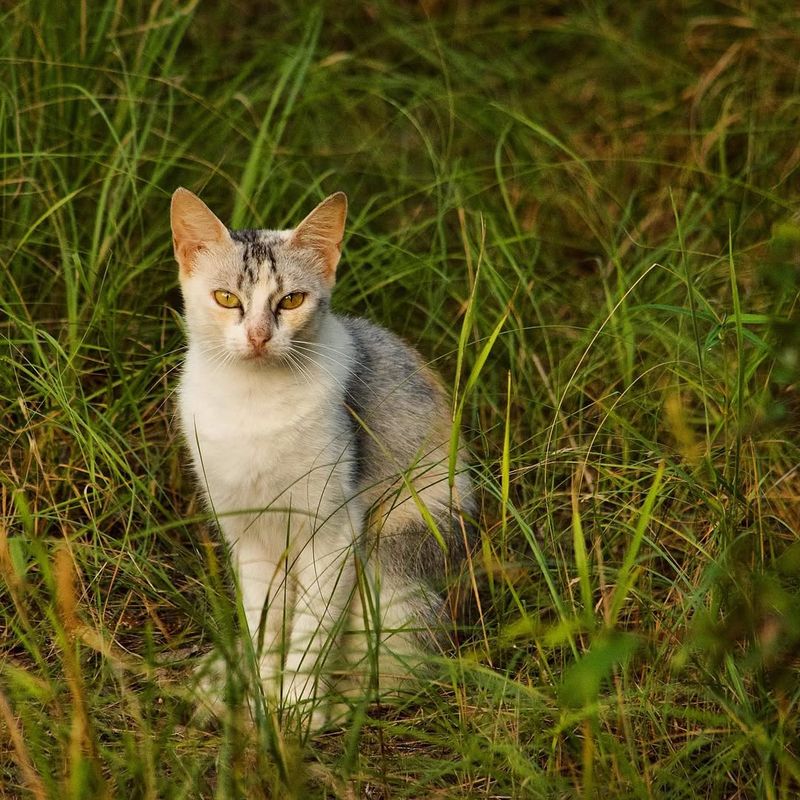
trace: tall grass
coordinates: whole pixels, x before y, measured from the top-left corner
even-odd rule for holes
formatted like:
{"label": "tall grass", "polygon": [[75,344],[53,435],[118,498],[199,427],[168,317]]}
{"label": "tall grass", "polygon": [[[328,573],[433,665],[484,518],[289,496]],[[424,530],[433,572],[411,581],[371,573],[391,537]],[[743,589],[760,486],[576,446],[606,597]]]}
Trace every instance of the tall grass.
{"label": "tall grass", "polygon": [[[582,4],[477,3],[266,5],[239,1],[232,4],[22,2],[4,9],[0,53],[0,399],[0,797],[478,797],[793,798],[800,792],[800,544],[798,255],[798,15],[792,3]],[[437,677],[398,707],[361,708],[345,727],[298,741],[270,715],[208,729],[194,723],[187,689],[194,667],[210,646],[233,648],[236,625],[224,555],[197,497],[172,420],[174,388],[183,345],[166,207],[177,184],[195,189],[233,225],[292,225],[327,191],[346,190],[352,208],[335,306],[383,323],[416,345],[450,382],[480,488],[482,541],[472,564],[480,614],[458,655],[438,660]],[[247,665],[229,681],[235,694],[247,679]]]}

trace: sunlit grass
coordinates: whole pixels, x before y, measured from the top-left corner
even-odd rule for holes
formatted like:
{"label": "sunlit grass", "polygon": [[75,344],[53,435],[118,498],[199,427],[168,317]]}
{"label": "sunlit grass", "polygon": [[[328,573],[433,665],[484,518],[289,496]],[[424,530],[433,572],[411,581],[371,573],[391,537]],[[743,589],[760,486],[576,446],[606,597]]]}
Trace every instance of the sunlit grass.
{"label": "sunlit grass", "polygon": [[[0,794],[12,797],[670,797],[793,798],[800,790],[798,647],[800,643],[800,486],[798,269],[797,18],[791,3],[695,7],[692,12],[594,2],[575,10],[496,3],[415,6],[326,4],[305,10],[240,4],[18,4],[4,11],[0,58],[0,581]],[[475,618],[456,657],[431,657],[432,678],[397,704],[357,709],[350,723],[300,740],[265,707],[252,728],[232,718],[211,730],[193,723],[188,690],[195,667],[212,646],[229,653],[234,696],[253,678],[235,649],[237,619],[224,554],[197,494],[172,418],[183,340],[167,213],[169,195],[180,184],[199,192],[231,224],[279,227],[293,223],[327,192],[346,190],[352,210],[334,306],[385,324],[418,347],[450,384],[480,491],[482,541],[472,560]]]}

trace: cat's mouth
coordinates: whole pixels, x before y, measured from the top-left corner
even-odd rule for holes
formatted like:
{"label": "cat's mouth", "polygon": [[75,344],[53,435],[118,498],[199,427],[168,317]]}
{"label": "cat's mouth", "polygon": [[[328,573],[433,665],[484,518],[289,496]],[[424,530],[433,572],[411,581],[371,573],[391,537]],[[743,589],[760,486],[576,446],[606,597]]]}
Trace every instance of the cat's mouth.
{"label": "cat's mouth", "polygon": [[246,363],[256,365],[277,363],[281,361],[280,355],[274,348],[266,347],[258,348],[250,348],[241,355],[241,359]]}
{"label": "cat's mouth", "polygon": [[244,361],[251,363],[267,362],[275,359],[275,355],[270,351],[265,349],[261,350],[251,350],[253,349],[247,351],[242,357]]}

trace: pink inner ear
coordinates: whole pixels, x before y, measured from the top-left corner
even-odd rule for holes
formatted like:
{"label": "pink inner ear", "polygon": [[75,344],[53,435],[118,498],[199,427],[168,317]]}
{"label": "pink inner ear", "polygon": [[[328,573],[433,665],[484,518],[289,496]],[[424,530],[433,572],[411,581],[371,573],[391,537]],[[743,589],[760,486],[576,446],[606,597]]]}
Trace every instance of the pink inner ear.
{"label": "pink inner ear", "polygon": [[195,241],[173,237],[173,244],[175,257],[179,265],[181,270],[187,274],[191,274],[196,264],[196,257],[198,253],[206,249],[208,245],[202,241]]}
{"label": "pink inner ear", "polygon": [[340,257],[341,249],[341,240],[335,241],[330,238],[315,231],[304,231],[301,235],[295,234],[293,238],[294,243],[299,247],[305,248],[314,251],[322,260],[324,264],[326,272],[329,277],[334,273]]}
{"label": "pink inner ear", "polygon": [[196,254],[207,248],[203,242],[191,242],[187,241],[179,242],[173,238],[173,243],[176,259],[182,267],[184,267],[190,271],[194,265],[194,261]]}

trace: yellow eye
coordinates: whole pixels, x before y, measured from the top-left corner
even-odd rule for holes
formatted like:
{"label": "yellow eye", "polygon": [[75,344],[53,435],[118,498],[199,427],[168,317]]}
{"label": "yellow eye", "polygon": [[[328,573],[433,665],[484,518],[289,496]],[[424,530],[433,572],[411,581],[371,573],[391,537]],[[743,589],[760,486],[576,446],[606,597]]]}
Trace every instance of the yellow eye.
{"label": "yellow eye", "polygon": [[286,310],[294,309],[298,307],[303,303],[307,293],[301,292],[293,292],[283,297],[278,304],[279,308]]}
{"label": "yellow eye", "polygon": [[221,306],[229,309],[240,308],[242,304],[239,298],[230,292],[223,290],[216,290],[213,294],[215,301]]}

